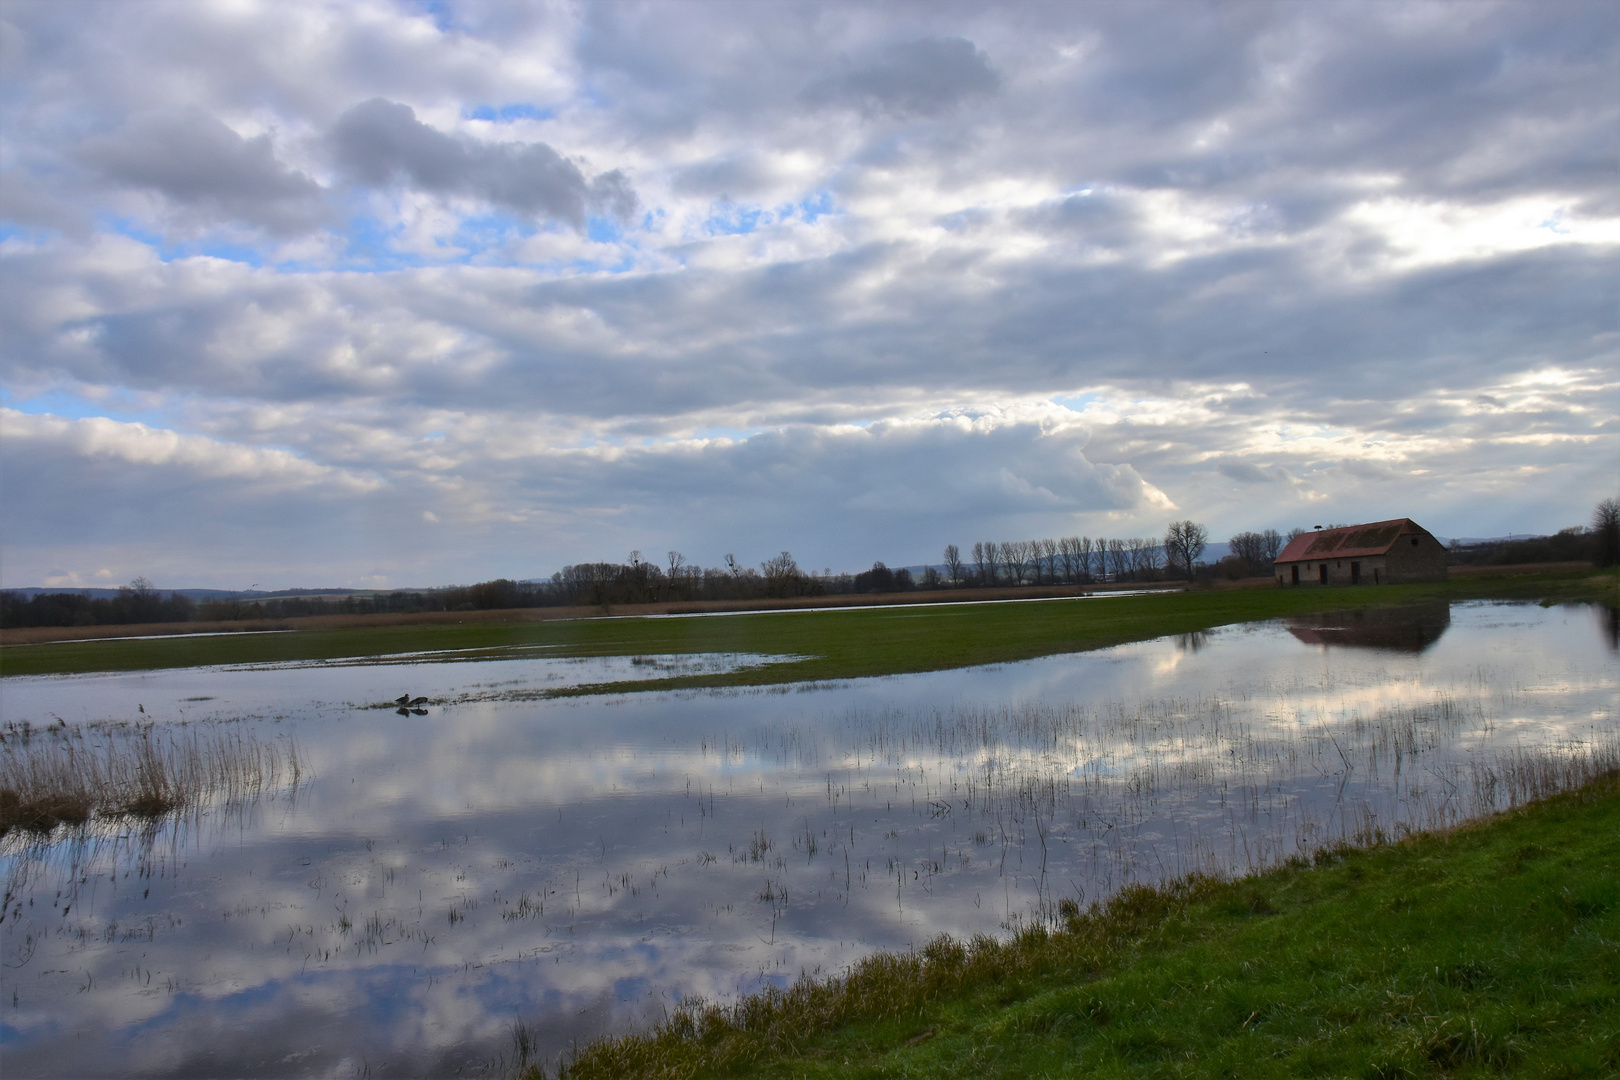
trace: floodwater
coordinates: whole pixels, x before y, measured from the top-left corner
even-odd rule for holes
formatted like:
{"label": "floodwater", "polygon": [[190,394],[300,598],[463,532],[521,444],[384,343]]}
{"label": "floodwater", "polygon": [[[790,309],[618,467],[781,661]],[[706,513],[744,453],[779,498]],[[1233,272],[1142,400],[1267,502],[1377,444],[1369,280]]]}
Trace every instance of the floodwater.
{"label": "floodwater", "polygon": [[[785,688],[543,699],[549,687],[758,663],[767,657],[652,657],[606,661],[521,660],[355,667],[301,666],[6,680],[0,684],[1,753],[24,754],[53,740],[107,740],[135,725],[240,725],[260,743],[294,746],[301,772],[246,799],[222,799],[151,826],[100,820],[41,839],[14,833],[0,841],[6,908],[0,927],[0,1061],[6,1076],[281,1076],[500,1075],[511,1067],[514,1023],[525,1023],[549,1061],[575,1041],[651,1023],[694,994],[718,1001],[805,973],[835,973],[874,949],[905,949],[939,934],[1000,934],[1051,915],[1061,898],[1102,899],[1123,885],[1199,870],[1238,872],[1342,840],[1446,823],[1523,797],[1617,747],[1620,661],[1611,614],[1586,608],[1473,603],[1265,623],[989,668]],[[389,702],[404,693],[430,702],[401,716]]]}

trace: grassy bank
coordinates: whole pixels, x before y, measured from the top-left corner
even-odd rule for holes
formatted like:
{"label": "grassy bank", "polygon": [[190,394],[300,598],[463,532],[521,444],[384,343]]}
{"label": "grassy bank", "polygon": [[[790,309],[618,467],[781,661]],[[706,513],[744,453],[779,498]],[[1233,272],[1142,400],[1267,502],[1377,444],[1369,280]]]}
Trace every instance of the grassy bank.
{"label": "grassy bank", "polygon": [[918,953],[871,957],[846,977],[743,1000],[734,1009],[689,1009],[648,1036],[603,1041],[584,1048],[563,1070],[566,1077],[824,1076],[1343,1077],[1614,1077],[1620,1072],[1620,780],[1612,773],[1580,789],[1462,829],[1364,849],[1342,848],[1237,882],[1193,877],[1160,889],[1132,889],[1099,910],[1070,910],[1063,928],[1030,930],[1007,942],[936,940]]}
{"label": "grassy bank", "polygon": [[[1348,608],[1489,597],[1552,600],[1614,600],[1620,578],[1612,573],[1573,572],[1497,579],[1469,579],[1440,584],[1351,589],[1279,589],[1221,590],[1017,603],[927,605],[663,619],[605,618],[533,622],[386,626],[151,640],[124,639],[5,647],[0,653],[0,674],[8,676],[375,657],[440,650],[459,650],[453,660],[742,652],[783,656],[784,661],[738,672],[614,684],[613,690],[771,684],[924,671],[1026,659],[1202,630],[1228,624]],[[586,687],[573,692],[600,692],[605,687]]]}

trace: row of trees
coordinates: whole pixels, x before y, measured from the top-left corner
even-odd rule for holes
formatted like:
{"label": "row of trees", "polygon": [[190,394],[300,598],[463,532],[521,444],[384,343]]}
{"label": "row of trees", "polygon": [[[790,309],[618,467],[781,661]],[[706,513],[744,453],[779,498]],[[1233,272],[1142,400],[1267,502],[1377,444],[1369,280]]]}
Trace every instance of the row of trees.
{"label": "row of trees", "polygon": [[30,599],[17,592],[0,592],[0,627],[117,625],[191,621],[197,615],[195,603],[183,594],[161,594],[145,577],[137,577],[129,585],[120,587],[114,597],[93,597],[80,593],[37,594]]}
{"label": "row of trees", "polygon": [[966,554],[955,544],[945,547],[943,583],[958,587],[986,587],[1052,584],[1087,584],[1103,581],[1157,581],[1170,576],[1191,577],[1208,542],[1208,530],[1199,523],[1188,520],[1171,523],[1163,539],[1146,537],[1114,538],[1079,536],[1022,541],[978,542]]}

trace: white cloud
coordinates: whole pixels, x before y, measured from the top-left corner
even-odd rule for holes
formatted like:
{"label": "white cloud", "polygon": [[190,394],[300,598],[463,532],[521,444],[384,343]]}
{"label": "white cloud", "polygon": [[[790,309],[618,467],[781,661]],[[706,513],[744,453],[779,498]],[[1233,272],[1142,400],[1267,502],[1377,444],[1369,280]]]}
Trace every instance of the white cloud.
{"label": "white cloud", "polygon": [[[26,489],[33,540],[8,531],[7,571],[117,572],[172,546],[199,575],[273,558],[303,579],[471,580],[668,543],[708,562],[734,547],[792,548],[811,564],[913,561],[974,535],[1156,529],[1169,515],[1205,517],[1217,533],[1276,523],[1327,503],[1335,520],[1433,508],[1440,533],[1549,530],[1579,519],[1613,484],[1617,414],[1614,256],[1620,237],[1612,168],[1619,27],[1603,6],[1143,6],[591,5],[361,4],[11,4],[4,13],[7,74],[28,92],[5,100],[0,249],[0,385],[9,440],[44,463]],[[126,545],[86,524],[93,501],[112,500]],[[254,492],[274,511],[233,511]],[[49,554],[75,537],[82,560]]]}

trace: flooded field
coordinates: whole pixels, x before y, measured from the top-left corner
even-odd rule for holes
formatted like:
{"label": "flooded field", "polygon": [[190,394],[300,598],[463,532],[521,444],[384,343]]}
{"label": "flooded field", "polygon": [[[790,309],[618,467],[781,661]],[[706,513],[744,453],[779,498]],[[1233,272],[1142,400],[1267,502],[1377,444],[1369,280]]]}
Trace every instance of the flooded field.
{"label": "flooded field", "polygon": [[409,661],[385,666],[308,665],[9,680],[0,683],[0,777],[74,754],[112,766],[157,739],[181,771],[188,747],[236,746],[222,785],[201,784],[169,813],[101,812],[45,832],[15,827],[1,838],[0,1034],[7,1077],[134,1075],[500,1075],[513,1064],[518,1023],[548,1060],[577,1040],[646,1023],[693,994],[718,1000],[807,973],[832,973],[874,949],[902,949],[938,934],[997,934],[1052,915],[1060,898],[1102,899],[1125,883],[1201,870],[1239,872],[1329,843],[1448,823],[1540,793],[1613,759],[1620,742],[1620,657],[1608,611],[1478,603],[1263,623],[997,667],[765,690],[546,699],[554,687],[767,662],[755,656]]}

